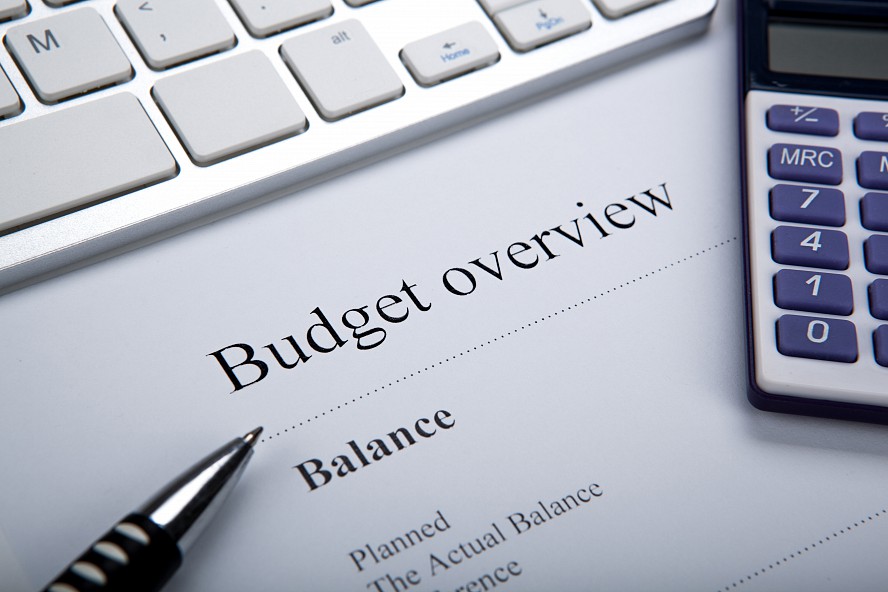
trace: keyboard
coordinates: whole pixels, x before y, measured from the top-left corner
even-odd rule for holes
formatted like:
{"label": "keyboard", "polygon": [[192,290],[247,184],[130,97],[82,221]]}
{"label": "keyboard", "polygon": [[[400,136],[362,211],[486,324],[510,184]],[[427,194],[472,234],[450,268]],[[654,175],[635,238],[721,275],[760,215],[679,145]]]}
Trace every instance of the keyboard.
{"label": "keyboard", "polygon": [[0,0],[0,288],[9,289],[102,255],[298,189],[413,144],[452,131],[515,104],[704,30],[717,0]]}

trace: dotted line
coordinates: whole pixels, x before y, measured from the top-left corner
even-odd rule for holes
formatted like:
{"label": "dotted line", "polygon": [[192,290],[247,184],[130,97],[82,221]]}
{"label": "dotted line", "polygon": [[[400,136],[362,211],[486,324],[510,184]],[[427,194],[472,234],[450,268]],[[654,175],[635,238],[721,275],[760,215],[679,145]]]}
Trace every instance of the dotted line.
{"label": "dotted line", "polygon": [[822,538],[815,543],[811,543],[807,546],[801,548],[777,561],[774,562],[720,589],[718,592],[729,592],[748,582],[757,577],[777,568],[798,557],[843,535],[858,527],[863,526],[888,513],[888,509],[883,508],[879,511],[840,530]]}
{"label": "dotted line", "polygon": [[426,373],[438,367],[497,342],[550,319],[584,305],[657,274],[664,272],[676,266],[738,240],[737,236],[730,238],[665,265],[599,293],[547,315],[541,317],[491,339],[425,367],[410,373],[372,390],[366,392],[327,410],[267,436],[259,441],[264,443],[335,412],[350,404],[354,404],[363,399],[368,398],[384,390],[421,374]]}

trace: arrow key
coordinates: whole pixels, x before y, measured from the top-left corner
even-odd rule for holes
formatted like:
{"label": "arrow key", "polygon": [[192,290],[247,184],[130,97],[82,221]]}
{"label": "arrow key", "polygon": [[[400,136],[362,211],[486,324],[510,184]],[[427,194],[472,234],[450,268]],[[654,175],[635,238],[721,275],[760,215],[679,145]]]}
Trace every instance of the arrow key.
{"label": "arrow key", "polygon": [[237,39],[214,0],[120,0],[115,7],[115,12],[149,66],[156,70],[162,70],[185,62],[228,49],[234,46]]}
{"label": "arrow key", "polygon": [[484,27],[479,22],[471,22],[406,45],[401,53],[401,59],[419,85],[431,86],[492,64],[499,60],[500,55],[495,43]]}

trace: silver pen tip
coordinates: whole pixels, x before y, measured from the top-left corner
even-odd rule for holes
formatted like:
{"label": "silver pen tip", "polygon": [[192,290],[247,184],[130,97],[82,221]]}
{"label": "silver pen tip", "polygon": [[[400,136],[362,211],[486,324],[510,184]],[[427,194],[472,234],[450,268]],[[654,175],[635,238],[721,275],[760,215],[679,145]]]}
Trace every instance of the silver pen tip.
{"label": "silver pen tip", "polygon": [[252,447],[258,439],[263,430],[264,429],[260,426],[243,436],[243,440]]}

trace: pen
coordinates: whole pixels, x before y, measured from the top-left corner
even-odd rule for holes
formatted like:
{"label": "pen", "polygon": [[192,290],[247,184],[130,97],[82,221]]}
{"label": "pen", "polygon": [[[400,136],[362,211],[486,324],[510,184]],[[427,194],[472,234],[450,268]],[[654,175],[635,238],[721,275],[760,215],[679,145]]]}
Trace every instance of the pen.
{"label": "pen", "polygon": [[154,592],[162,587],[181,564],[183,554],[188,550],[235,485],[253,452],[253,446],[263,430],[259,427],[240,438],[236,438],[212,453],[178,477],[139,509],[125,517],[70,565],[46,588],[44,592]]}

